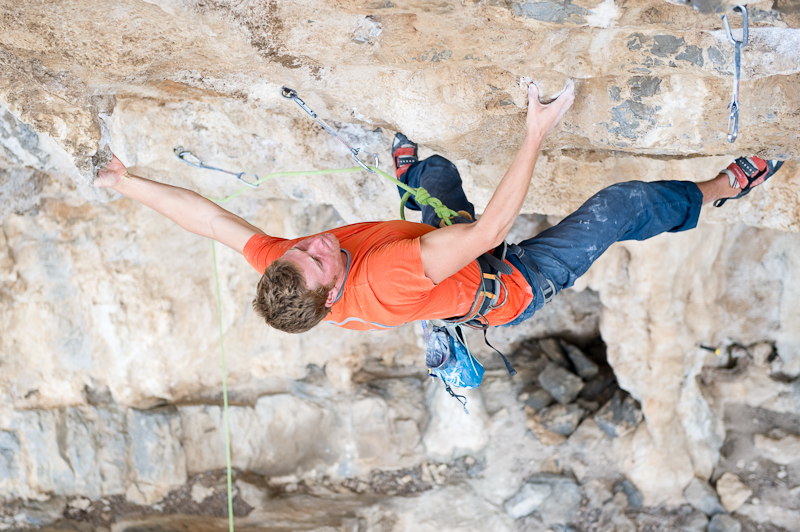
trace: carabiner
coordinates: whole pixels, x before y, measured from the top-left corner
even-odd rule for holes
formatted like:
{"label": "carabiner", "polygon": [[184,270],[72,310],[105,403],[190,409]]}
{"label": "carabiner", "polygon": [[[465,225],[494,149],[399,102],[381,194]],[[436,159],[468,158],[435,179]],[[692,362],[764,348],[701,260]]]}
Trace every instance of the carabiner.
{"label": "carabiner", "polygon": [[374,167],[379,169],[379,159],[377,154],[373,153],[367,152],[359,148],[351,149],[352,158],[362,167],[366,170],[371,173],[375,173],[375,171],[370,168],[363,162],[359,159],[358,154],[362,152],[372,157],[374,161]]}
{"label": "carabiner", "polygon": [[733,102],[729,105],[730,111],[727,133],[727,139],[729,143],[734,143],[738,136],[738,110],[739,112],[738,102]]}
{"label": "carabiner", "polygon": [[[213,167],[206,165],[196,156],[189,151],[184,149],[182,146],[174,147],[174,152],[181,161],[193,167],[200,169],[207,169],[222,172],[234,176],[243,183],[249,187],[256,188],[259,186],[258,181],[258,176],[254,174],[249,174],[245,172],[235,173],[219,168]],[[249,182],[242,177],[246,175],[251,175],[255,178],[255,182]]]}
{"label": "carabiner", "polygon": [[286,87],[281,87],[281,95],[285,98],[294,100],[297,104],[309,114],[312,118],[317,119],[316,113],[312,110],[298,97],[297,92],[293,89]]}
{"label": "carabiner", "polygon": [[738,41],[733,37],[727,16],[727,14],[723,15],[722,18],[728,40],[734,45],[740,44],[742,46],[746,46],[748,43],[748,14],[746,5],[737,5],[731,11],[739,11],[742,16],[743,24],[743,28],[742,39]]}

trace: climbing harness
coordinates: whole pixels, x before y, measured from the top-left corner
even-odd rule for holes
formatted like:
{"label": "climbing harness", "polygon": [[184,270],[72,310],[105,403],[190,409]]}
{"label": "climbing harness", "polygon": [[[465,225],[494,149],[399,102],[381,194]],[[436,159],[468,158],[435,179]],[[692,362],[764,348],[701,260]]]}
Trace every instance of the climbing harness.
{"label": "climbing harness", "polygon": [[[281,89],[281,95],[285,98],[293,100],[305,111],[320,125],[328,132],[337,139],[349,149],[354,160],[364,169],[371,173],[375,173],[375,171],[365,164],[358,156],[363,150],[359,148],[353,148],[346,142],[326,123],[321,119],[318,116],[304,101],[300,99],[295,90],[284,86]],[[374,159],[374,168],[379,168],[379,160],[377,154],[363,151]]]}
{"label": "climbing harness", "polygon": [[733,36],[729,23],[727,14],[722,16],[727,38],[734,46],[734,55],[733,90],[732,99],[728,107],[730,110],[727,133],[727,139],[729,143],[734,143],[738,135],[739,93],[740,74],[741,64],[741,49],[748,44],[748,13],[745,5],[738,5],[732,9],[741,13],[743,22],[742,36],[741,40],[736,40]]}
{"label": "climbing harness", "polygon": [[481,284],[476,292],[475,299],[471,308],[465,315],[444,320],[448,324],[460,327],[467,327],[484,331],[484,342],[492,349],[500,355],[510,375],[516,375],[515,370],[503,353],[490,344],[486,335],[489,325],[486,315],[493,310],[501,307],[507,302],[507,295],[501,302],[499,299],[502,292],[507,290],[501,278],[503,274],[508,275],[513,274],[513,268],[504,262],[508,254],[520,256],[525,252],[517,245],[509,245],[505,241],[490,253],[484,253],[476,259],[481,273]]}
{"label": "climbing harness", "polygon": [[[249,174],[245,172],[241,172],[237,173],[203,164],[199,158],[181,146],[174,148],[174,152],[181,161],[193,167],[201,169],[207,169],[221,172],[233,175],[244,184],[252,188],[257,188],[259,184],[258,177],[254,174]],[[255,178],[256,182],[249,182],[243,178],[246,175],[251,175]]]}

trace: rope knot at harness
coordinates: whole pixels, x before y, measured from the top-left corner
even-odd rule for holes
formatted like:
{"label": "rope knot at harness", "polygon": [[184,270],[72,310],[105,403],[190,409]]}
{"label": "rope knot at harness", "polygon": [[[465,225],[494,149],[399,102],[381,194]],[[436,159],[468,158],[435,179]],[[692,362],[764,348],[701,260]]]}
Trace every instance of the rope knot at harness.
{"label": "rope knot at harness", "polygon": [[418,187],[415,191],[415,201],[421,206],[428,206],[433,207],[436,214],[441,220],[449,220],[454,217],[458,216],[459,214],[445,206],[437,197],[432,197],[428,191],[422,187]]}

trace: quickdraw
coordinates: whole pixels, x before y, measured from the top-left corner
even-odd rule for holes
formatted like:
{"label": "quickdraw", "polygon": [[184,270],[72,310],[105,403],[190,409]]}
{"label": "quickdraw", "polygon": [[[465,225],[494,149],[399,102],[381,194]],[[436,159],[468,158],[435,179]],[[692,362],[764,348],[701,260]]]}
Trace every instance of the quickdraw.
{"label": "quickdraw", "polygon": [[[244,184],[251,188],[257,188],[260,183],[257,175],[244,172],[237,173],[219,168],[206,165],[196,156],[189,151],[184,149],[182,146],[174,147],[174,152],[181,161],[193,167],[201,169],[207,169],[222,172],[234,176]],[[250,182],[242,178],[246,175],[252,175],[255,179],[255,181]]]}
{"label": "quickdraw", "polygon": [[732,99],[728,107],[730,110],[727,133],[727,139],[729,143],[734,143],[738,135],[739,90],[741,63],[741,49],[748,44],[748,13],[745,5],[738,5],[732,9],[741,13],[743,22],[742,36],[741,40],[736,40],[732,34],[728,19],[727,14],[722,16],[727,38],[734,46],[734,65],[733,92]]}
{"label": "quickdraw", "polygon": [[379,163],[378,154],[367,152],[359,148],[353,148],[345,141],[329,126],[300,98],[295,90],[284,86],[281,89],[281,95],[285,98],[293,100],[317,122],[321,126],[328,132],[337,139],[349,149],[354,160],[364,169],[371,173],[376,173],[358,157],[362,151],[373,158],[374,162],[374,167],[379,168]]}

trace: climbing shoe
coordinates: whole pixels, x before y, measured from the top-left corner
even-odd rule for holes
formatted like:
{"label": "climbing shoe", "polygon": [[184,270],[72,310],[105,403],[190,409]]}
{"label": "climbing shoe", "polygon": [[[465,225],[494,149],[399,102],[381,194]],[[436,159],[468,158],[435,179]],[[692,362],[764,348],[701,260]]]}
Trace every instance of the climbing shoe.
{"label": "climbing shoe", "polygon": [[780,169],[785,161],[773,160],[765,160],[755,156],[738,158],[722,172],[728,175],[731,187],[741,189],[741,191],[736,197],[719,199],[714,202],[714,207],[720,207],[729,199],[738,199],[746,195],[755,187],[761,184],[769,178]]}
{"label": "climbing shoe", "polygon": [[[398,132],[396,134],[392,144],[392,154],[396,171],[396,178],[404,184],[408,185],[408,181],[406,173],[412,164],[418,162],[417,149],[417,144],[411,141],[403,134]],[[414,211],[420,211],[421,207],[415,200],[413,194],[406,202],[405,207]],[[398,185],[398,191],[402,199],[406,191]]]}
{"label": "climbing shoe", "polygon": [[392,154],[396,171],[396,178],[406,183],[401,177],[408,169],[412,164],[418,162],[417,149],[417,144],[411,141],[403,134],[398,132],[395,136],[392,146]]}

